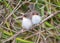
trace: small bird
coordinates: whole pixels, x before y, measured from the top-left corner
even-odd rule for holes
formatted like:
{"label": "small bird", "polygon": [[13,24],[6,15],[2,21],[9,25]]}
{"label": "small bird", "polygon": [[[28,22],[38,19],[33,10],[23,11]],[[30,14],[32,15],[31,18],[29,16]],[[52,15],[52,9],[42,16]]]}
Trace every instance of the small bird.
{"label": "small bird", "polygon": [[39,24],[41,20],[42,19],[40,15],[36,12],[36,11],[32,13],[32,23],[35,24]]}
{"label": "small bird", "polygon": [[22,21],[22,27],[27,30],[31,29],[32,25],[32,23],[30,19],[26,17],[28,16],[24,15],[23,14]]}
{"label": "small bird", "polygon": [[35,4],[33,3],[32,3],[28,6],[31,11],[31,16],[32,14],[31,18],[33,26],[35,24],[39,24],[41,20],[41,18],[42,18],[36,10],[35,8]]}

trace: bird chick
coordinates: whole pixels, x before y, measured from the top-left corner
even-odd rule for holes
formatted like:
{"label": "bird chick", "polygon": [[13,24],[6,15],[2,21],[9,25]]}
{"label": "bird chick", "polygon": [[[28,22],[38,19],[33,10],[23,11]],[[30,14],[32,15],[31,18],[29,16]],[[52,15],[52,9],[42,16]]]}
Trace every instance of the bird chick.
{"label": "bird chick", "polygon": [[32,23],[35,24],[39,24],[42,18],[41,17],[37,12],[33,12],[32,15]]}
{"label": "bird chick", "polygon": [[32,23],[30,19],[26,17],[28,16],[24,15],[23,14],[22,21],[22,27],[27,30],[31,29],[32,25]]}

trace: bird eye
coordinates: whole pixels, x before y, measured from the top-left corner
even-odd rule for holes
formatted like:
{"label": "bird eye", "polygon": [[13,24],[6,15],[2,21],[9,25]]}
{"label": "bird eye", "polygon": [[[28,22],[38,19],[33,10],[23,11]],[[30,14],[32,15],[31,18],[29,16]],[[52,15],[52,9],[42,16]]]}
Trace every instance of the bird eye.
{"label": "bird eye", "polygon": [[38,15],[38,13],[35,14]]}

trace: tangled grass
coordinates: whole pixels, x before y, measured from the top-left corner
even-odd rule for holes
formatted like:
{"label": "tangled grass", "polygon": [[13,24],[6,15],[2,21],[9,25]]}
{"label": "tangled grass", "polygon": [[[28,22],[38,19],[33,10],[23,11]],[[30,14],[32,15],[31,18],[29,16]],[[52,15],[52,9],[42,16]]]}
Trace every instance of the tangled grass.
{"label": "tangled grass", "polygon": [[[0,0],[0,43],[60,43],[60,0]],[[29,31],[25,30],[22,29],[21,24],[21,20],[20,19],[16,19],[16,18],[21,17],[22,14],[28,13],[29,8],[27,7],[31,4],[29,3],[34,3],[35,5],[36,12],[37,10],[41,15],[42,17],[43,15],[43,18],[41,22],[37,27],[38,28],[34,28],[37,26],[33,26],[34,29]]]}

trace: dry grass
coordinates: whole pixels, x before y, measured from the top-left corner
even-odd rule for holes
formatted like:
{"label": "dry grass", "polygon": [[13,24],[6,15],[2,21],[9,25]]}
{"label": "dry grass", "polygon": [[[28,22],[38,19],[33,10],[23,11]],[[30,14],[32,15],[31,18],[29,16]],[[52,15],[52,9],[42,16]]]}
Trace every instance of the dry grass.
{"label": "dry grass", "polygon": [[[24,0],[0,0],[0,43],[60,43],[60,0],[28,0],[30,1]],[[42,17],[43,17],[41,22],[39,23],[41,24],[38,24],[37,28],[35,28],[36,26],[31,27],[35,29],[29,31],[25,30],[22,29],[21,24],[21,20],[19,19],[15,19],[21,17],[22,15],[23,14],[28,13],[30,9],[28,7],[31,3],[35,4],[35,8],[37,12],[38,11]]]}

